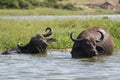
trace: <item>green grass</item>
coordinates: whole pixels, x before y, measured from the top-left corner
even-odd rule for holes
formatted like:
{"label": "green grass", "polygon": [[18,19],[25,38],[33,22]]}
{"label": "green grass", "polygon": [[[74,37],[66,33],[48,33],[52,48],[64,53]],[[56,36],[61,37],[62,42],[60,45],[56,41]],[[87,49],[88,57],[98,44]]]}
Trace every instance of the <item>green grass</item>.
{"label": "green grass", "polygon": [[56,43],[52,44],[50,44],[48,48],[51,49],[64,49],[71,48],[73,44],[73,42],[71,41],[69,36],[70,32],[75,31],[74,37],[75,37],[82,31],[90,27],[97,26],[101,26],[107,28],[113,36],[115,44],[115,48],[117,51],[120,47],[120,29],[120,21],[115,21],[107,19],[94,19],[78,20],[51,20],[53,21],[47,20],[49,21],[33,20],[28,21],[22,20],[23,21],[15,20],[8,20],[0,19],[0,51],[1,51],[12,48],[16,47],[17,43],[21,42],[23,45],[29,42],[30,38],[38,33],[45,33],[46,26],[47,27],[52,27],[54,31],[53,35],[50,37],[53,37],[57,39],[58,41]]}
{"label": "green grass", "polygon": [[0,16],[8,16],[6,15],[11,16],[16,16],[17,15],[18,16],[23,15],[21,16],[28,15],[26,16],[30,15],[34,16],[35,14],[35,16],[40,15],[79,15],[83,14],[81,15],[94,14],[114,14],[119,13],[119,11],[117,12],[118,11],[107,10],[101,9],[97,9],[93,11],[85,10],[67,10],[59,9],[45,8],[36,8],[34,9],[0,9]]}
{"label": "green grass", "polygon": [[63,15],[74,14],[80,14],[80,11],[76,11],[72,10],[74,11],[70,10],[65,10],[59,9],[45,8],[36,8],[34,9],[1,9],[0,11],[0,15],[3,15],[1,16],[6,15],[13,15],[11,16],[18,15],[16,16],[21,15],[62,15],[65,14]]}

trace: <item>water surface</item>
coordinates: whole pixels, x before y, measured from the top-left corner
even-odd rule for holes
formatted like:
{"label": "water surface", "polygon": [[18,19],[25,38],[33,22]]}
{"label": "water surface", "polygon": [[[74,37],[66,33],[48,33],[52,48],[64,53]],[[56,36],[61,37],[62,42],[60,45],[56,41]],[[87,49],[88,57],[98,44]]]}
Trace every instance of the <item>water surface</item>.
{"label": "water surface", "polygon": [[19,20],[35,20],[33,19],[42,20],[53,20],[60,19],[58,20],[67,19],[82,19],[95,18],[99,18],[108,17],[110,19],[116,20],[120,20],[120,14],[115,14],[111,15],[64,15],[58,16],[60,15],[54,16],[56,15],[42,16],[0,16],[0,18],[5,19]]}
{"label": "water surface", "polygon": [[69,51],[50,51],[52,50],[48,51],[48,55],[45,57],[43,57],[35,55],[18,54],[10,55],[0,55],[0,79],[3,80],[119,80],[120,78],[120,57],[119,53],[115,53],[111,56],[100,57],[96,59],[72,59],[70,54]]}

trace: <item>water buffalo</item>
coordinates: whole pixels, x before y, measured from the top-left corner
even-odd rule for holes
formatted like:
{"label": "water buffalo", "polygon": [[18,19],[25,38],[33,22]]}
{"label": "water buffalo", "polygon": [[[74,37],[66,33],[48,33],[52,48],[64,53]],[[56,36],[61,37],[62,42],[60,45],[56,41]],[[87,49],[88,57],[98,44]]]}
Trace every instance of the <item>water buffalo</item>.
{"label": "water buffalo", "polygon": [[23,53],[28,54],[26,53],[30,54],[28,53],[34,54],[39,53],[46,54],[47,53],[47,49],[48,43],[56,42],[56,39],[52,38],[47,38],[49,39],[45,38],[50,36],[51,34],[52,36],[53,31],[50,27],[46,28],[45,32],[46,31],[48,31],[48,33],[44,34],[37,34],[36,36],[32,37],[30,41],[29,40],[29,44],[28,42],[27,44],[23,46],[19,43],[18,42],[17,48],[9,50],[6,51],[1,54],[8,54],[12,51],[16,51],[15,50],[19,53]]}
{"label": "water buffalo", "polygon": [[111,34],[104,28],[99,27],[95,26],[95,27],[90,28],[81,32],[77,37],[77,39],[74,39],[72,35],[73,35],[73,31],[70,35],[71,40],[75,43],[74,44],[71,51],[72,58],[88,58],[101,55],[106,54],[110,55],[111,54],[113,53],[114,45],[114,44]]}

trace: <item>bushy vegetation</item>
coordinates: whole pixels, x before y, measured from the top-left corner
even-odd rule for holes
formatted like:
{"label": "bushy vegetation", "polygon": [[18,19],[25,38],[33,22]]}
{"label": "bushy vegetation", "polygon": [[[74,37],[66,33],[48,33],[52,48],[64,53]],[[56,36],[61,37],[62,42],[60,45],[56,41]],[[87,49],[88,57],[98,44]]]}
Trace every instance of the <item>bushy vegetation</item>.
{"label": "bushy vegetation", "polygon": [[64,49],[71,48],[73,44],[69,36],[69,34],[73,31],[75,32],[74,37],[75,37],[82,31],[88,28],[95,26],[99,26],[107,28],[113,36],[113,37],[115,44],[115,48],[116,50],[120,49],[120,29],[119,24],[120,26],[120,21],[115,21],[107,19],[94,19],[78,20],[57,20],[49,21],[33,20],[27,21],[21,20],[23,21],[11,20],[6,20],[0,19],[0,33],[1,31],[0,38],[0,51],[4,51],[3,50],[12,48],[16,47],[17,43],[21,42],[23,45],[29,42],[30,38],[38,33],[45,33],[45,31],[44,31],[46,27],[50,27],[53,28],[54,32],[52,36],[50,37],[53,37],[57,39],[58,41],[56,43],[52,44],[49,45],[49,49]]}
{"label": "bushy vegetation", "polygon": [[10,9],[15,8],[15,9],[24,8],[24,9],[31,8],[32,7],[32,3],[29,3],[33,1],[31,0],[0,0],[0,8],[10,8],[8,9],[12,8]]}
{"label": "bushy vegetation", "polygon": [[[9,10],[4,14],[11,15],[25,15],[23,14],[30,15],[66,15],[67,12],[67,16],[69,12],[69,15],[88,14],[119,14],[120,12],[120,10],[109,10],[100,8],[98,4],[95,4],[91,6],[87,6],[87,3],[92,3],[92,2],[84,0],[80,0],[79,3],[77,0],[72,1],[74,0],[0,0],[0,16],[1,14],[4,15],[3,13],[4,13],[5,10]],[[48,10],[52,9],[50,10],[53,10],[49,12]],[[103,1],[105,0],[101,0]],[[78,2],[78,4],[76,3]],[[39,11],[38,9],[39,7]],[[36,10],[37,8],[37,12]],[[42,8],[42,12],[41,10]],[[82,7],[83,6],[85,7]],[[89,8],[86,8],[87,7]]]}
{"label": "bushy vegetation", "polygon": [[52,8],[63,9],[74,10],[75,9],[74,5],[70,4],[62,5],[64,4],[60,4],[57,2],[62,0],[46,0],[42,1],[36,0],[0,0],[0,8],[2,9],[6,8],[11,9],[30,9],[36,7],[47,7]]}

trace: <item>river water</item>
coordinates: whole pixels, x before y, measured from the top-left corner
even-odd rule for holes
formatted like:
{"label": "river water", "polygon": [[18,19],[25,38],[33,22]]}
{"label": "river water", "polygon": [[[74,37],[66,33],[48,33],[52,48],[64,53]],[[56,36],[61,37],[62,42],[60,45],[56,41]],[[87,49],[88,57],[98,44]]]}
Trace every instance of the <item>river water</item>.
{"label": "river water", "polygon": [[82,19],[95,18],[99,18],[108,17],[110,19],[116,20],[120,20],[120,14],[115,14],[111,15],[69,15],[55,16],[50,15],[48,16],[0,16],[0,18],[5,19],[19,20],[35,20],[33,19],[42,20],[52,20],[61,19],[59,20],[66,19]]}
{"label": "river water", "polygon": [[63,51],[49,50],[48,53],[48,55],[43,57],[35,55],[18,54],[10,55],[0,55],[0,79],[3,80],[120,80],[120,55],[119,55],[120,53],[115,53],[111,56],[106,56],[102,57],[102,56],[95,59],[72,59],[70,53],[70,51]]}

